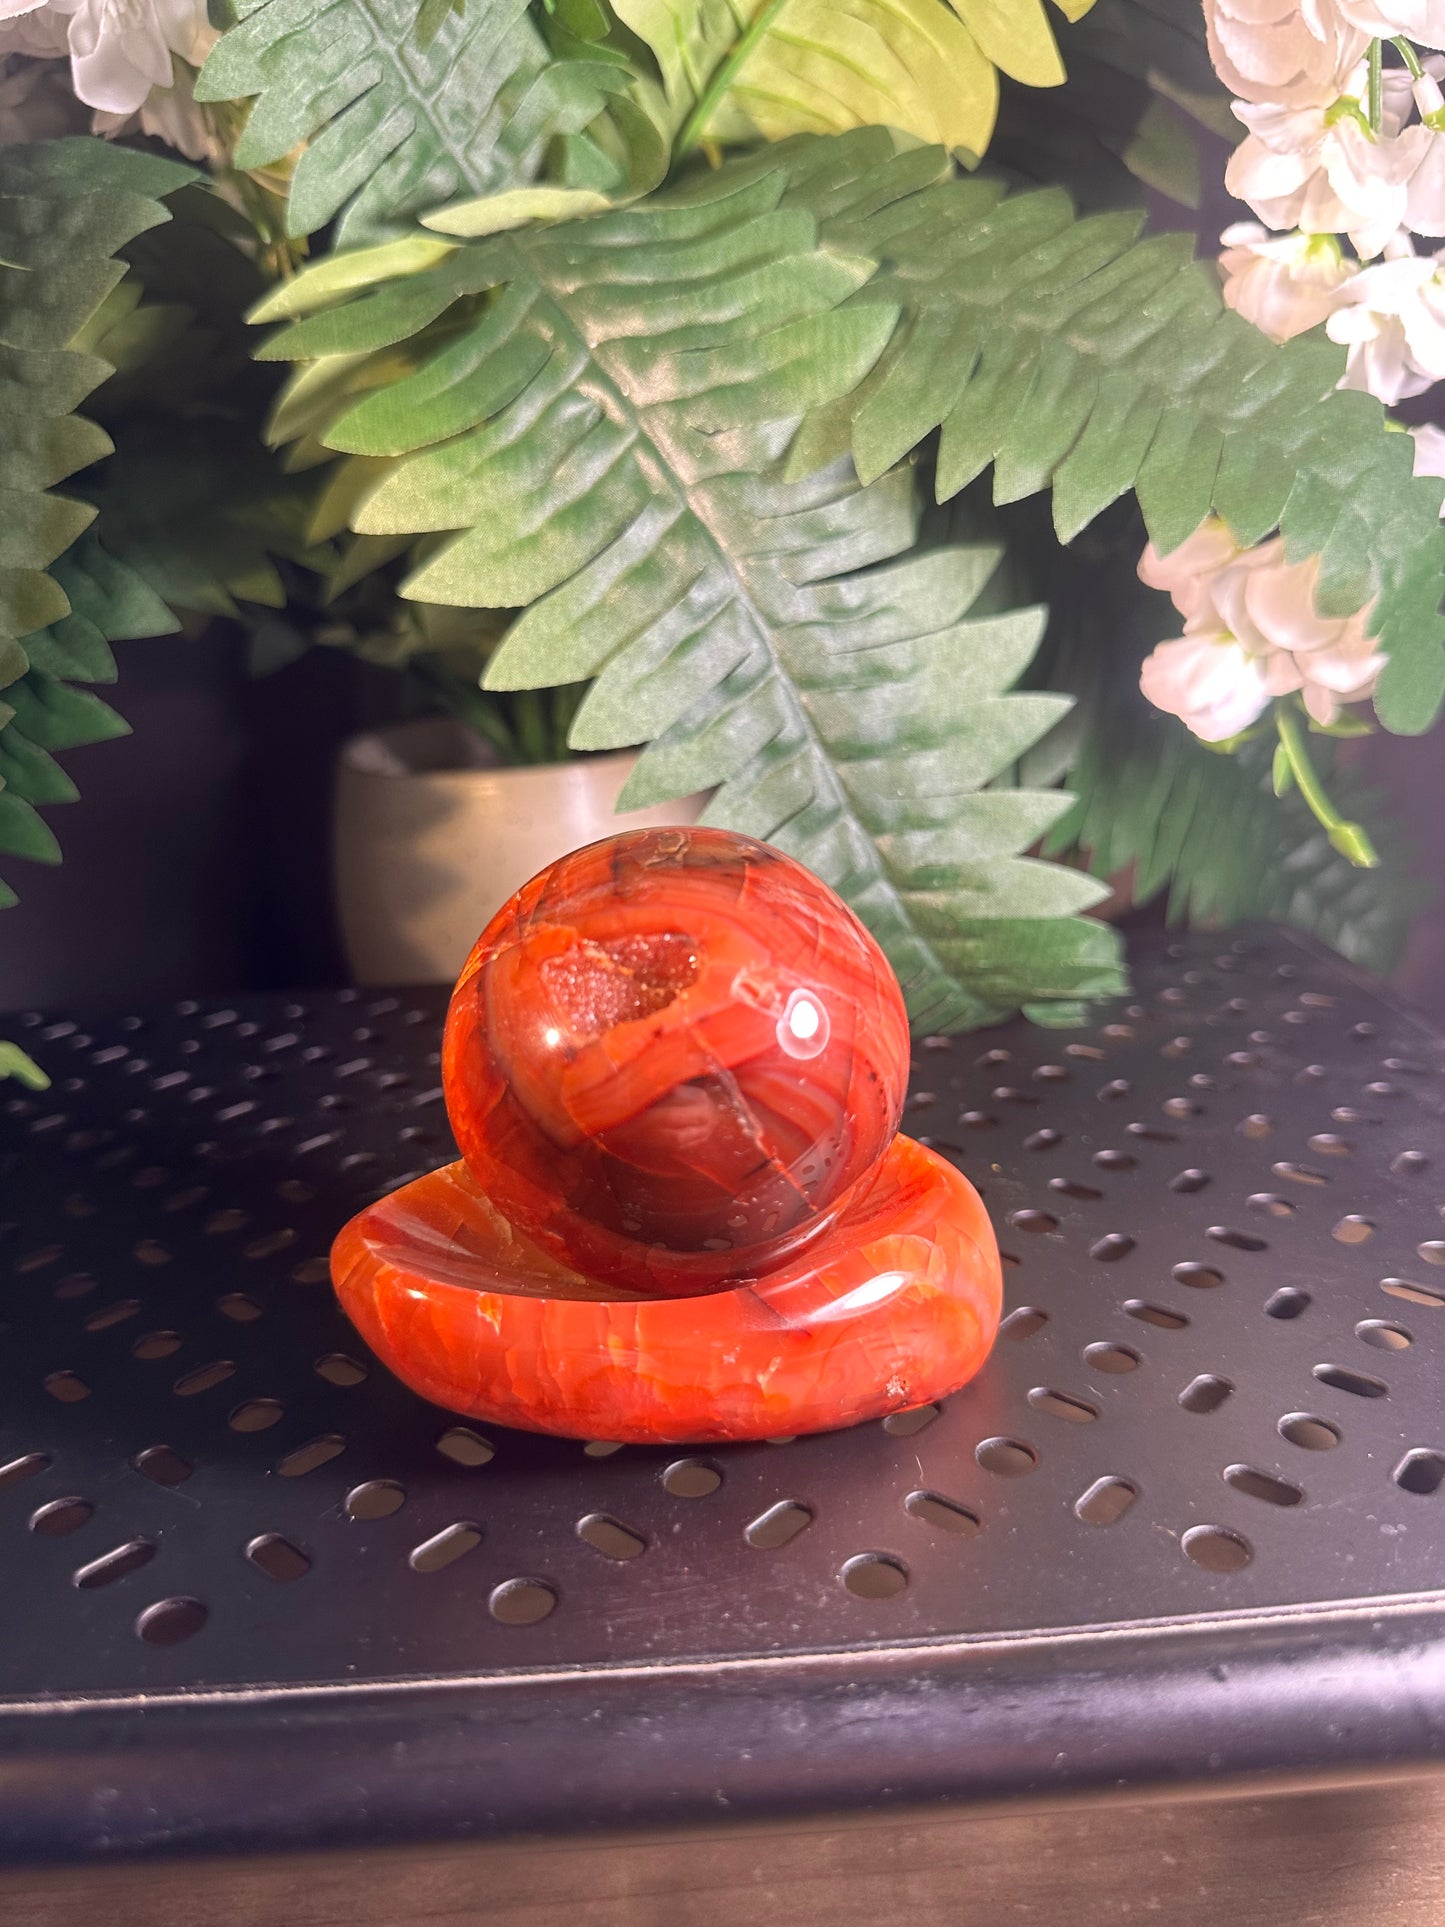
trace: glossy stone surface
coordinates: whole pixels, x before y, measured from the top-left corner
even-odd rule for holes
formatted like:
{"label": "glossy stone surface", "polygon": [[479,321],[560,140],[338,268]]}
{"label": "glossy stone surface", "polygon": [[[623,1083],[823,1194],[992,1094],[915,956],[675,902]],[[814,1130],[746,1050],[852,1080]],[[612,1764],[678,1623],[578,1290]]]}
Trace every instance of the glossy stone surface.
{"label": "glossy stone surface", "polygon": [[700,828],[642,831],[610,839],[560,860],[521,891],[484,932],[462,972],[449,1011],[442,1063],[448,1112],[464,1158],[493,1205],[564,1264],[631,1289],[688,1293],[773,1267],[824,1230],[847,1193],[875,1164],[898,1129],[910,1061],[906,1013],[895,977],[871,935],[828,888],[780,851],[728,832]]}
{"label": "glossy stone surface", "polygon": [[987,1214],[968,1180],[935,1153],[896,1133],[910,1064],[907,1017],[896,979],[871,935],[831,891],[783,854],[733,833],[699,829],[632,832],[572,854],[535,878],[494,918],[467,962],[450,1003],[442,1055],[444,1096],[463,1159],[418,1179],[354,1217],[333,1245],[331,1272],[341,1303],[377,1355],[415,1391],[454,1411],[521,1428],[626,1443],[684,1443],[764,1438],[834,1428],[936,1400],[970,1379],[988,1353],[1000,1321],[1001,1265]]}
{"label": "glossy stone surface", "polygon": [[902,1136],[815,1243],[756,1282],[683,1300],[608,1290],[570,1270],[506,1223],[460,1161],[415,1181],[353,1218],[333,1248],[333,1273],[341,1302],[370,1347],[416,1392],[451,1411],[525,1429],[627,1443],[679,1443],[758,1439],[835,1428],[942,1398],[972,1377],[989,1351],[1000,1318],[1001,1267],[987,1214],[969,1182],[932,1151]]}

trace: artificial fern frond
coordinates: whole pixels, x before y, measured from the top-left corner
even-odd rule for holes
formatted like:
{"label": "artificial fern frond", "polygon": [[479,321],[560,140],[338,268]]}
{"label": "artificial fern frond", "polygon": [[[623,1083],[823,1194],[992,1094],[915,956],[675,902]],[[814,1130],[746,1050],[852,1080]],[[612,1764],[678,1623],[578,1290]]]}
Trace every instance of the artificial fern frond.
{"label": "artificial fern frond", "polygon": [[[570,740],[593,750],[649,741],[625,803],[715,787],[709,817],[790,848],[846,897],[889,951],[918,1022],[938,1027],[984,1022],[1020,1004],[1069,1003],[1119,985],[1114,934],[1077,914],[1102,894],[1089,877],[1023,857],[1066,799],[987,787],[1057,718],[1067,699],[1006,693],[1035,650],[1041,613],[970,616],[998,553],[960,546],[911,554],[920,522],[911,467],[860,488],[847,462],[798,484],[777,473],[799,407],[847,393],[864,377],[895,322],[891,306],[852,299],[874,273],[873,261],[818,244],[818,210],[831,207],[824,164],[815,178],[817,209],[784,169],[730,169],[621,213],[454,246],[414,272],[361,291],[367,257],[302,275],[263,304],[260,317],[305,316],[264,347],[268,357],[305,360],[290,417],[325,445],[387,466],[369,477],[350,520],[363,535],[438,538],[403,590],[421,600],[487,608],[528,606],[490,663],[488,686],[523,688],[593,679]],[[395,275],[396,252],[376,250],[377,273]]]}
{"label": "artificial fern frond", "polygon": [[[141,579],[107,553],[93,533],[88,532],[54,565],[53,576],[69,604],[69,613],[23,639],[27,670],[0,690],[0,854],[48,863],[59,861],[59,844],[36,807],[74,800],[75,787],[52,758],[55,752],[127,734],[126,723],[84,684],[107,684],[116,678],[110,642],[166,634],[178,626],[172,614]],[[14,893],[0,882],[0,907],[14,902]]]}
{"label": "artificial fern frond", "polygon": [[0,145],[0,575],[0,688],[17,680],[27,666],[16,640],[67,615],[65,593],[45,570],[90,523],[92,508],[50,492],[58,482],[109,452],[109,437],[75,411],[110,372],[109,362],[71,346],[126,272],[117,254],[135,236],[169,219],[163,199],[195,178],[194,170],[98,140],[79,138],[28,145]]}
{"label": "artificial fern frond", "polygon": [[585,128],[629,75],[606,51],[579,48],[557,59],[528,15],[526,0],[474,0],[419,23],[416,0],[238,0],[235,25],[222,35],[197,78],[196,99],[215,102],[250,98],[254,103],[233,157],[237,168],[250,169],[276,162],[304,143],[293,172],[287,211],[287,233],[304,236],[340,215],[338,237],[352,244],[395,231],[422,212],[463,196],[487,193],[525,182],[537,174],[549,142]]}
{"label": "artificial fern frond", "polygon": [[998,69],[1030,87],[1057,87],[1065,74],[1041,0],[819,0],[610,0],[616,15],[652,51],[662,94],[661,118],[681,155],[704,142],[724,146],[882,124],[920,139],[982,156],[993,130],[998,99]]}
{"label": "artificial fern frond", "polygon": [[1134,899],[1142,904],[1164,894],[1169,921],[1226,927],[1253,919],[1280,921],[1308,931],[1362,966],[1384,973],[1397,963],[1423,890],[1411,878],[1398,835],[1378,817],[1377,799],[1335,766],[1318,738],[1311,745],[1334,800],[1354,820],[1365,820],[1382,861],[1374,869],[1360,869],[1339,855],[1296,791],[1276,799],[1270,787],[1271,740],[1246,744],[1232,757],[1212,752],[1166,716],[1129,713],[1127,728],[1099,713],[1090,714],[1070,777],[1076,804],[1051,830],[1044,846],[1049,854],[1081,853],[1103,878],[1129,872]]}
{"label": "artificial fern frond", "polygon": [[1223,304],[1214,270],[1194,260],[1189,236],[1136,237],[1141,216],[1114,212],[1077,219],[1067,196],[1056,188],[999,198],[998,185],[977,177],[918,186],[919,154],[906,152],[881,169],[862,147],[833,187],[836,214],[824,224],[824,242],[887,260],[864,299],[898,304],[900,319],[866,384],[818,415],[793,450],[791,472],[804,472],[849,447],[864,480],[884,472],[938,428],[937,492],[944,501],[992,464],[995,501],[1009,502],[1051,487],[1056,533],[1066,542],[1127,489],[1136,491],[1152,541],[1167,553],[1214,511],[1246,545],[1280,527],[1291,562],[1319,555],[1318,608],[1331,616],[1373,605],[1373,626],[1388,656],[1375,705],[1387,728],[1414,733],[1430,725],[1445,690],[1440,604],[1445,548],[1439,480],[1412,477],[1413,448],[1371,396],[1337,390],[1344,350],[1312,334],[1277,347]]}
{"label": "artificial fern frond", "polygon": [[1087,16],[1059,31],[1059,48],[1070,82],[1061,93],[1046,95],[1005,83],[989,159],[1026,182],[1067,182],[1072,197],[1087,209],[1137,203],[1139,182],[1189,208],[1199,207],[1202,191],[1199,145],[1191,120],[1226,139],[1239,139],[1243,130],[1231,114],[1229,94],[1215,76],[1208,54],[1202,9],[1196,0],[1099,0]]}

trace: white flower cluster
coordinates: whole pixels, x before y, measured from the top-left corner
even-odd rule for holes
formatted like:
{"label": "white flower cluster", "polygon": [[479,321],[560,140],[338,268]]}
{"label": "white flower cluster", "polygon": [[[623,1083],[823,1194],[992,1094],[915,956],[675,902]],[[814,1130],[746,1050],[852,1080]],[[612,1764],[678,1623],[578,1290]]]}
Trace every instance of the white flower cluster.
{"label": "white flower cluster", "polygon": [[[1226,169],[1226,186],[1259,217],[1226,229],[1220,259],[1226,303],[1279,343],[1319,326],[1348,351],[1341,387],[1364,390],[1391,406],[1445,379],[1445,251],[1419,250],[1416,240],[1445,238],[1445,56],[1445,30],[1445,0],[1204,0],[1210,54],[1247,132]],[[1287,564],[1279,538],[1241,552],[1221,523],[1207,522],[1191,540],[1164,559],[1148,548],[1138,570],[1145,583],[1168,591],[1184,620],[1183,636],[1160,644],[1142,667],[1142,691],[1207,742],[1227,742],[1254,723],[1277,698],[1297,695],[1317,724],[1335,722],[1342,705],[1369,697],[1384,660],[1369,632],[1369,610],[1343,620],[1322,618],[1314,605],[1317,563]],[[1415,473],[1445,476],[1445,430],[1415,428]],[[1392,42],[1405,65],[1383,65],[1384,42]]]}
{"label": "white flower cluster", "polygon": [[[1225,171],[1228,190],[1251,207],[1261,224],[1238,223],[1222,236],[1226,301],[1280,341],[1320,324],[1349,351],[1342,386],[1365,390],[1390,405],[1423,391],[1445,376],[1445,251],[1419,250],[1416,241],[1445,238],[1445,57],[1413,48],[1445,49],[1445,0],[1205,0],[1206,21],[1215,68],[1238,96],[1233,110],[1248,131]],[[1377,41],[1409,42],[1409,68],[1377,66],[1377,98],[1370,100],[1370,66],[1362,56]]]}
{"label": "white flower cluster", "polygon": [[1211,518],[1187,541],[1163,558],[1150,544],[1139,564],[1139,577],[1150,586],[1167,591],[1184,620],[1182,636],[1160,643],[1143,665],[1140,687],[1153,704],[1181,719],[1202,741],[1228,742],[1254,723],[1275,698],[1299,693],[1312,720],[1325,726],[1337,720],[1341,705],[1369,697],[1384,661],[1367,629],[1368,610],[1345,619],[1322,618],[1315,609],[1317,558],[1296,565],[1285,562],[1282,539],[1241,550],[1222,523]]}
{"label": "white flower cluster", "polygon": [[68,56],[74,97],[92,109],[95,131],[112,134],[128,129],[138,120],[141,130],[161,138],[194,159],[215,158],[215,145],[191,93],[191,69],[199,65],[217,36],[208,21],[205,0],[0,0],[0,86],[6,97],[5,138],[40,138],[50,131],[42,110],[53,91],[46,62]]}

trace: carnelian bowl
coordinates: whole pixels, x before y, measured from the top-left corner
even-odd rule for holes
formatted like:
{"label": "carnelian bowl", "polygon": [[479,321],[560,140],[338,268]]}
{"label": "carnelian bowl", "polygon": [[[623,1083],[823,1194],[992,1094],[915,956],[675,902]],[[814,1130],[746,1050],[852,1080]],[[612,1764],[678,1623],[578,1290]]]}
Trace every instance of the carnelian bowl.
{"label": "carnelian bowl", "polygon": [[838,1428],[943,1398],[972,1377],[992,1347],[1001,1312],[1001,1271],[995,1238],[978,1194],[963,1176],[929,1149],[901,1135],[830,1227],[794,1260],[756,1279],[691,1297],[653,1297],[603,1287],[571,1270],[501,1218],[461,1161],[422,1177],[363,1211],[346,1226],[333,1248],[332,1273],[341,1303],[371,1349],[414,1391],[451,1411],[508,1426],[592,1440],[650,1445],[753,1440]]}

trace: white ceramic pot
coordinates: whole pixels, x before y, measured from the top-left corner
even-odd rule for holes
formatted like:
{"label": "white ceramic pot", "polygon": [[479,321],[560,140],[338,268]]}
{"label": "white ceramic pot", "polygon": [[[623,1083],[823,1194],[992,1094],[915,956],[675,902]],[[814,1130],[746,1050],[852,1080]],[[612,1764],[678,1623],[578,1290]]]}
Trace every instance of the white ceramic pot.
{"label": "white ceramic pot", "polygon": [[491,915],[526,881],[558,856],[623,829],[693,823],[706,801],[700,795],[619,815],[615,802],[636,761],[635,752],[591,756],[556,765],[501,767],[476,735],[454,720],[438,718],[408,723],[355,737],[342,747],[336,776],[333,849],[335,886],[344,948],[353,980],[362,985],[452,982]]}

